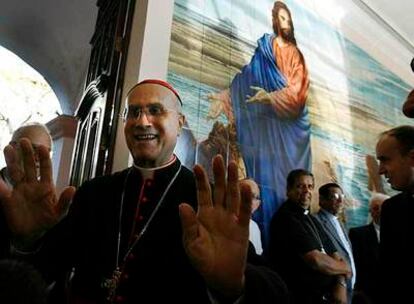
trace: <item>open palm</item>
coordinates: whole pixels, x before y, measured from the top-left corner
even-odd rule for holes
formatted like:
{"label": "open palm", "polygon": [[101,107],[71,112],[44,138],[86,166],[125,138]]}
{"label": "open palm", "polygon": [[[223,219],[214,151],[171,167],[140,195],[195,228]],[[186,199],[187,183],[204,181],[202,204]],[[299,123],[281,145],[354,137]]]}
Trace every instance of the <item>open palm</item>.
{"label": "open palm", "polygon": [[251,196],[250,189],[245,187],[241,193],[238,183],[237,165],[232,161],[228,168],[228,177],[226,182],[226,173],[223,158],[217,155],[213,161],[213,167],[215,184],[213,196],[205,170],[200,166],[195,166],[194,171],[197,183],[198,203],[198,209],[197,214],[188,204],[181,204],[180,209],[181,220],[182,218],[184,247],[193,265],[204,278],[209,286],[225,295],[232,296],[241,294],[244,283],[244,272],[246,265],[248,242]]}
{"label": "open palm", "polygon": [[[33,241],[39,238],[43,233],[60,220],[66,211],[70,201],[76,190],[72,187],[65,188],[58,200],[52,178],[52,168],[49,153],[45,147],[39,147],[40,177],[37,176],[36,168],[33,151],[30,141],[24,138],[20,142],[21,154],[22,159],[19,160],[16,149],[11,146],[7,146],[4,152],[7,164],[7,169],[11,178],[15,184],[12,190],[2,181],[0,181],[0,199],[9,228],[14,238],[29,241]],[[19,163],[22,162],[23,166]]]}

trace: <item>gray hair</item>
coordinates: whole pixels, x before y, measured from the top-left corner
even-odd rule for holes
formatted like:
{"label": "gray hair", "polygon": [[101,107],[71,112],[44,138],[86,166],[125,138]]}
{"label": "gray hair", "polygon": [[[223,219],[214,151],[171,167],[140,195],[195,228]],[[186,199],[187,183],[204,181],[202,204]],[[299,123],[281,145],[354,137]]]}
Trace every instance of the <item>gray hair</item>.
{"label": "gray hair", "polygon": [[373,192],[369,201],[369,208],[371,208],[372,204],[377,201],[382,202],[383,202],[389,198],[390,198],[390,196],[382,193],[374,192],[374,194]]}
{"label": "gray hair", "polygon": [[12,137],[11,142],[17,142],[22,138],[24,137],[25,132],[31,129],[36,129],[45,134],[50,138],[51,146],[51,150],[53,147],[53,140],[49,130],[46,125],[36,122],[31,122],[23,125],[16,129],[13,133]]}

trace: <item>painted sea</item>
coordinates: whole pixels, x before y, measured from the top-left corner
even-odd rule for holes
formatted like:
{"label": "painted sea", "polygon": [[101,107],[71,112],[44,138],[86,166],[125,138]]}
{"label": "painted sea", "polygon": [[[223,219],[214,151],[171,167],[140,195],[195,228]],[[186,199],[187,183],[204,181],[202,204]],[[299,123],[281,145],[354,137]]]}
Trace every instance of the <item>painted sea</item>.
{"label": "painted sea", "polygon": [[[401,106],[411,88],[410,86],[320,18],[302,7],[295,1],[285,1],[291,10],[298,46],[302,52],[309,70],[311,83],[310,92],[307,103],[309,109],[311,125],[312,167],[316,180],[316,187],[326,182],[335,181],[342,185],[347,197],[346,221],[348,227],[358,226],[367,223],[368,217],[367,205],[371,192],[368,188],[368,176],[366,162],[367,155],[374,155],[377,137],[379,133],[393,126],[411,123],[401,112]],[[183,111],[187,119],[187,138],[177,153],[190,165],[198,160],[197,151],[198,144],[207,138],[216,120],[207,119],[210,103],[206,95],[228,88],[234,76],[250,59],[257,44],[256,41],[266,32],[272,32],[270,14],[273,1],[256,1],[250,5],[245,1],[179,0],[175,2],[169,65],[168,79],[180,92],[184,101]],[[217,120],[227,125],[227,118],[222,115]],[[385,191],[391,195],[392,191],[385,184]],[[312,204],[317,205],[317,197]]]}

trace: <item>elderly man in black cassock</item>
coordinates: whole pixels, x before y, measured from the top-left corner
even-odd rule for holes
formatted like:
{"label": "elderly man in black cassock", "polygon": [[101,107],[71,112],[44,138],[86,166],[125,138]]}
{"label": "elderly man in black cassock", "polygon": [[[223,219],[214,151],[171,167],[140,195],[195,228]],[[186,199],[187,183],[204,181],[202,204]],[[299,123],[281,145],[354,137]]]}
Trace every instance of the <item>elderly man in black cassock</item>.
{"label": "elderly man in black cassock", "polygon": [[[184,122],[179,95],[172,86],[162,80],[145,80],[134,86],[128,94],[124,128],[127,144],[134,160],[133,166],[109,176],[98,177],[86,182],[77,189],[68,186],[57,199],[52,179],[52,167],[47,149],[39,146],[40,178],[36,177],[32,146],[26,138],[19,141],[24,155],[24,170],[19,169],[15,161],[16,150],[9,145],[5,150],[7,165],[16,186],[12,191],[0,181],[0,200],[12,240],[13,255],[29,257],[50,282],[72,270],[72,278],[70,283],[69,302],[74,303],[281,303],[287,302],[285,285],[275,273],[262,266],[248,263],[248,231],[250,214],[251,194],[248,188],[239,189],[236,164],[231,162],[226,173],[224,162],[221,157],[216,157],[213,162],[215,186],[212,192],[204,169],[196,164],[194,174],[182,165],[173,152]],[[64,216],[72,200],[68,215]]]}

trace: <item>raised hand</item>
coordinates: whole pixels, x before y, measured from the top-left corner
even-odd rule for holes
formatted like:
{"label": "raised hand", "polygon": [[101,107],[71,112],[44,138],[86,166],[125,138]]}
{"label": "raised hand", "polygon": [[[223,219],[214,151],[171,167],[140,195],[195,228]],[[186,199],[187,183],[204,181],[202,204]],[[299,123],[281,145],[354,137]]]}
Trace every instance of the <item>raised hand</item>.
{"label": "raised hand", "polygon": [[14,239],[24,246],[29,246],[43,235],[43,233],[56,224],[64,215],[75,192],[75,187],[67,187],[62,193],[58,200],[52,176],[52,166],[49,153],[45,147],[40,146],[38,150],[40,168],[38,177],[33,149],[29,140],[24,138],[19,141],[21,154],[19,158],[18,151],[10,145],[5,148],[4,153],[7,165],[8,172],[14,184],[13,190],[11,189],[0,179],[0,201],[10,230]]}
{"label": "raised hand", "polygon": [[197,185],[198,203],[198,209],[197,213],[187,204],[180,204],[180,213],[183,230],[183,237],[184,247],[193,265],[204,278],[209,287],[228,297],[236,297],[241,294],[244,286],[244,273],[246,264],[249,230],[249,222],[251,214],[251,191],[249,187],[243,187],[240,192],[238,180],[238,170],[235,162],[229,163],[227,182],[224,162],[222,156],[216,156],[213,160],[213,168],[215,184],[213,196],[205,170],[199,165],[194,166],[194,171]]}
{"label": "raised hand", "polygon": [[246,103],[256,103],[271,104],[272,102],[272,100],[270,94],[264,89],[260,87],[254,86],[249,87],[256,92],[254,96],[247,95]]}
{"label": "raised hand", "polygon": [[210,105],[208,114],[207,115],[207,119],[216,119],[223,111],[224,106],[223,105],[223,101],[219,93],[211,93],[207,95],[208,100],[210,101]]}

